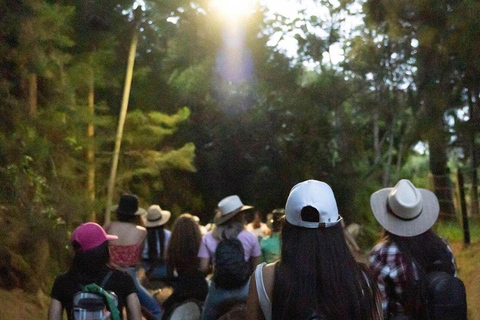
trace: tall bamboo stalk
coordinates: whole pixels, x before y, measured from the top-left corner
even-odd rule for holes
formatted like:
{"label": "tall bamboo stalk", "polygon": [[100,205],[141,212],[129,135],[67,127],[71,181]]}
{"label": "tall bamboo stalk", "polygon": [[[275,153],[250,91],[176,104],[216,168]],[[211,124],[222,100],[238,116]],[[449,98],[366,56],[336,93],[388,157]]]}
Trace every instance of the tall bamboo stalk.
{"label": "tall bamboo stalk", "polygon": [[123,94],[122,102],[115,143],[115,147],[113,156],[108,189],[107,204],[105,214],[105,223],[110,223],[110,209],[112,205],[114,189],[119,157],[121,142],[123,134],[123,130],[128,107],[128,104],[131,86],[136,51],[138,40],[137,30],[135,30],[132,37],[128,59],[127,69]]}
{"label": "tall bamboo stalk", "polygon": [[29,74],[28,75],[28,98],[29,114],[31,117],[35,117],[37,112],[38,104],[38,89],[37,76],[35,73],[31,73]]}
{"label": "tall bamboo stalk", "polygon": [[89,89],[88,94],[88,107],[89,117],[87,129],[87,137],[88,141],[87,152],[87,156],[86,154],[88,168],[87,171],[87,191],[89,203],[90,217],[90,221],[96,221],[96,213],[94,208],[95,196],[95,150],[94,137],[95,129],[93,121],[95,113],[94,106],[94,86],[95,80],[93,67],[90,67]]}

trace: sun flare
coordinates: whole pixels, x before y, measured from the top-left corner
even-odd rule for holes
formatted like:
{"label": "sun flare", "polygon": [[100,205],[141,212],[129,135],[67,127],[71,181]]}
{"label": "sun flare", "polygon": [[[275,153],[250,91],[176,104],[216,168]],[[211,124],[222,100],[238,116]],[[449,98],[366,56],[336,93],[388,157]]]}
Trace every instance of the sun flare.
{"label": "sun flare", "polygon": [[255,6],[258,0],[214,0],[212,3],[212,7],[225,19],[228,21],[235,21],[240,19],[246,16],[251,13]]}

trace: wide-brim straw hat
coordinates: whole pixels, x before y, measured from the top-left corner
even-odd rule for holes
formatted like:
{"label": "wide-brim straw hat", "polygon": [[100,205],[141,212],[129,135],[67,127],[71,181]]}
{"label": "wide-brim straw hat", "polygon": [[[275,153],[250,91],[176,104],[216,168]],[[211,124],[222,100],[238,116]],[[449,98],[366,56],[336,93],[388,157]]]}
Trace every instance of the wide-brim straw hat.
{"label": "wide-brim straw hat", "polygon": [[232,218],[239,213],[254,208],[248,205],[244,205],[240,199],[237,195],[233,195],[225,198],[221,200],[218,204],[218,208],[221,214],[220,218],[217,218],[215,222],[217,225],[221,225]]}
{"label": "wide-brim straw hat", "polygon": [[147,213],[144,219],[144,223],[146,227],[156,227],[161,226],[168,222],[171,217],[171,212],[167,210],[162,210],[159,205],[152,205],[147,209]]}
{"label": "wide-brim straw hat", "polygon": [[370,200],[371,207],[375,218],[384,229],[393,234],[404,237],[410,237],[422,234],[431,228],[437,220],[439,213],[439,203],[437,198],[434,193],[428,190],[417,188],[408,180],[402,178],[394,188],[384,188],[372,194]]}
{"label": "wide-brim straw hat", "polygon": [[120,200],[118,205],[115,205],[110,208],[111,212],[115,212],[120,215],[124,216],[143,215],[147,213],[147,211],[139,206],[138,201],[138,199],[136,195],[127,194],[121,196]]}

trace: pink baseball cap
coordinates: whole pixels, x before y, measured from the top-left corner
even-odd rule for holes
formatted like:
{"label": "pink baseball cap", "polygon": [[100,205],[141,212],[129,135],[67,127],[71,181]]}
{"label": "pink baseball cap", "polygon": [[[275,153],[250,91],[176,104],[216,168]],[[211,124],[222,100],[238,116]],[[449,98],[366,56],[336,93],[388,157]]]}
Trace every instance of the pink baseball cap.
{"label": "pink baseball cap", "polygon": [[118,239],[118,236],[114,235],[110,235],[106,234],[105,230],[98,224],[93,222],[89,222],[81,225],[74,230],[71,237],[72,242],[75,241],[80,245],[80,249],[83,253],[99,246],[106,241]]}

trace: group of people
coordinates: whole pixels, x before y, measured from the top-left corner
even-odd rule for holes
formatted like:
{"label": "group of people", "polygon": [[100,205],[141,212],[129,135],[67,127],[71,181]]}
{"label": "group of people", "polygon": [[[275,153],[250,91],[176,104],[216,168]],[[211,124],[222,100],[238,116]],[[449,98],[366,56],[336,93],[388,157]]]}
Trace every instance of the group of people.
{"label": "group of people", "polygon": [[[171,232],[164,227],[170,218],[171,213],[154,204],[146,210],[139,208],[137,196],[124,194],[115,210],[118,219],[102,227],[92,222],[83,224],[73,231],[71,239],[75,255],[69,271],[57,277],[52,289],[49,320],[59,320],[66,309],[69,320],[74,318],[74,295],[85,285],[94,283],[116,294],[119,311],[126,307],[128,319],[142,319],[142,313],[153,319],[169,319],[175,307],[186,301],[196,301],[201,304],[201,320],[229,319],[420,319],[418,296],[413,291],[423,276],[434,269],[456,276],[456,268],[453,255],[447,243],[433,232],[432,227],[440,214],[437,197],[429,190],[417,188],[408,180],[400,180],[395,187],[382,189],[372,194],[370,203],[374,217],[384,229],[384,235],[370,253],[368,266],[357,262],[346,242],[343,225],[333,191],[328,184],[315,180],[308,180],[293,186],[284,209],[274,209],[267,219],[268,226],[261,221],[261,216],[256,214],[251,224],[246,224],[246,214],[253,210],[252,206],[244,205],[237,195],[226,197],[219,202],[214,228],[205,234],[196,217],[186,213],[176,219]],[[137,275],[140,267],[148,276],[165,280],[173,289],[173,293],[161,303],[142,284]]]}

